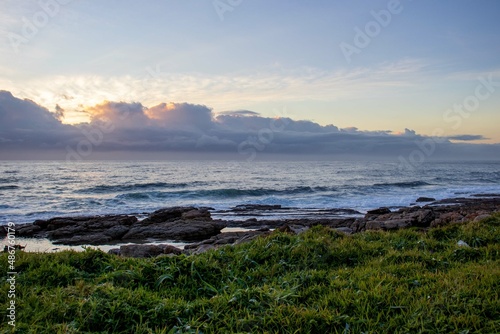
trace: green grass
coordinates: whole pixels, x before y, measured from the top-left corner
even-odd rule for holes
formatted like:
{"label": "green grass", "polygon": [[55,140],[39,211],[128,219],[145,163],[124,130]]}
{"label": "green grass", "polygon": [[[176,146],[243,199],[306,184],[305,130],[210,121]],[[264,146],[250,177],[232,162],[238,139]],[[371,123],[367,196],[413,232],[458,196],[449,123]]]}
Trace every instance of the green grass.
{"label": "green grass", "polygon": [[[500,333],[500,214],[484,221],[453,225],[425,232],[411,229],[392,232],[368,232],[346,237],[330,229],[318,226],[297,237],[279,233],[234,247],[226,247],[195,256],[161,257],[153,259],[130,259],[117,257],[94,250],[48,254],[17,253],[17,333],[303,333]],[[2,280],[0,295],[1,328],[5,333],[11,330],[5,314],[9,286],[5,283],[8,257],[4,253],[0,258]],[[458,240],[466,241],[471,248],[457,247]]]}

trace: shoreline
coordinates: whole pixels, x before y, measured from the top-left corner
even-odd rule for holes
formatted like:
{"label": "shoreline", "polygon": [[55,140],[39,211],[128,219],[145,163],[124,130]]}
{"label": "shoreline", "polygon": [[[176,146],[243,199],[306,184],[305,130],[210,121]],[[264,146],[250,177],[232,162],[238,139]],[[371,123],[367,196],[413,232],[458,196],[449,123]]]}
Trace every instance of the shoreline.
{"label": "shoreline", "polygon": [[[120,215],[65,217],[56,217],[46,220],[38,220],[30,224],[20,224],[16,226],[16,243],[27,247],[25,251],[48,253],[65,249],[82,250],[86,247],[96,247],[104,251],[109,251],[124,246],[131,247],[140,245],[147,246],[157,246],[168,245],[180,250],[189,249],[191,254],[224,245],[248,241],[261,235],[266,235],[276,228],[293,233],[300,233],[315,225],[324,225],[343,233],[350,234],[371,230],[392,230],[413,227],[426,229],[447,224],[482,219],[500,211],[500,194],[476,194],[469,197],[450,198],[437,201],[431,198],[419,198],[414,205],[391,210],[390,208],[375,208],[364,214],[353,209],[319,209],[309,215],[301,215],[295,218],[275,219],[265,219],[277,211],[293,213],[294,208],[288,208],[277,205],[259,205],[255,204],[239,205],[225,212],[240,219],[213,219],[218,216],[214,209],[205,207],[177,207],[161,209],[149,214],[145,219],[141,220],[134,216]],[[0,225],[0,235],[4,236],[2,246],[6,244],[6,228]]]}

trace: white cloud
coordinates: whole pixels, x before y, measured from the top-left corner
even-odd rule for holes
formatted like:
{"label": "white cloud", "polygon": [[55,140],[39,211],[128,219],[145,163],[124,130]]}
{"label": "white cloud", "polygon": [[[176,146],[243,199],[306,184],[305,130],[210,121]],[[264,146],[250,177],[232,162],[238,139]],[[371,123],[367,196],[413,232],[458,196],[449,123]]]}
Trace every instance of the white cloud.
{"label": "white cloud", "polygon": [[[79,149],[90,159],[91,152],[129,151],[132,157],[143,152],[221,152],[239,154],[246,158],[251,157],[258,152],[277,154],[297,154],[302,155],[317,154],[335,157],[352,156],[371,158],[406,156],[419,148],[418,143],[423,142],[428,147],[431,140],[438,158],[451,157],[483,157],[500,156],[500,145],[484,145],[454,144],[448,140],[480,140],[482,136],[467,134],[455,137],[433,139],[419,135],[415,131],[406,129],[404,135],[394,135],[386,131],[361,131],[356,128],[339,129],[333,125],[324,126],[308,121],[294,120],[290,118],[272,118],[260,116],[250,111],[221,114],[216,117],[207,106],[187,103],[163,103],[148,109],[138,102],[105,102],[84,109],[90,115],[91,123],[72,126],[62,124],[53,113],[32,101],[19,99],[5,91],[0,91],[0,151],[2,155],[12,152],[34,152],[38,154],[47,150],[59,150],[64,157],[68,148]],[[112,159],[114,155],[110,153],[105,158]]]}
{"label": "white cloud", "polygon": [[[108,77],[93,75],[65,76],[55,76],[32,79],[19,84],[7,79],[0,79],[0,86],[11,91],[17,96],[33,99],[52,109],[58,104],[67,111],[67,116],[70,120],[81,107],[98,104],[104,100],[129,102],[140,101],[147,106],[153,106],[166,100],[175,101],[189,101],[193,103],[211,105],[215,112],[240,109],[246,105],[262,102],[294,103],[300,101],[331,101],[391,96],[401,89],[406,89],[412,86],[419,75],[418,71],[425,65],[413,59],[394,64],[384,64],[377,68],[359,68],[349,71],[326,71],[313,68],[303,68],[299,70],[277,70],[252,73],[237,73],[221,75],[211,75],[199,73],[181,74],[161,73],[161,65],[152,67],[141,76],[130,76]],[[74,97],[70,101],[64,97]]]}

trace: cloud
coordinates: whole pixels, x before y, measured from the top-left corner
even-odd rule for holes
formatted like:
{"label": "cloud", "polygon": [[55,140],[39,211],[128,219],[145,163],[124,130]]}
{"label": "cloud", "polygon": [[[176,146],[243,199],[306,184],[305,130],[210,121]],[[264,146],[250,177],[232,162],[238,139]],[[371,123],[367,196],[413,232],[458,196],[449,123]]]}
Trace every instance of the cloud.
{"label": "cloud", "polygon": [[75,128],[68,125],[62,124],[58,117],[58,113],[52,113],[47,109],[28,99],[19,99],[14,97],[10,92],[0,90],[0,156],[4,154],[4,149],[17,150],[22,150],[26,149],[33,150],[61,149],[68,141],[75,136],[77,132]]}
{"label": "cloud", "polygon": [[172,102],[168,103],[162,103],[156,106],[149,108],[145,112],[149,118],[157,122],[158,125],[168,128],[179,128],[203,130],[207,130],[211,128],[213,124],[212,117],[212,110],[204,105],[195,105],[187,103],[175,103]]}
{"label": "cloud", "polygon": [[62,124],[58,117],[64,111],[58,105],[54,113],[32,101],[17,98],[4,90],[0,94],[0,152],[3,157],[9,157],[13,151],[24,152],[28,156],[51,150],[60,150],[60,158],[78,155],[88,159],[100,157],[111,159],[116,156],[124,156],[116,152],[128,152],[127,158],[141,157],[146,152],[159,155],[170,152],[210,153],[226,153],[241,159],[252,160],[259,154],[276,156],[283,154],[307,156],[316,155],[327,157],[360,157],[366,159],[390,157],[397,160],[399,156],[407,157],[419,150],[426,154],[426,158],[484,158],[500,156],[500,145],[477,145],[451,142],[450,140],[470,141],[484,139],[478,135],[466,135],[438,138],[424,137],[407,128],[403,134],[394,134],[390,131],[363,131],[354,127],[341,129],[333,125],[323,126],[308,120],[297,120],[287,117],[263,117],[256,112],[245,110],[230,111],[215,115],[208,106],[186,103],[162,103],[149,108],[138,102],[118,102],[106,101],[83,109],[90,116],[90,122],[73,125]]}
{"label": "cloud", "polygon": [[7,87],[16,95],[35,100],[43,105],[52,105],[57,103],[66,110],[66,116],[70,117],[79,110],[79,105],[95,105],[105,101],[140,101],[145,105],[156,105],[162,101],[157,98],[166,96],[175,101],[183,100],[188,95],[191,102],[210,105],[215,110],[233,110],[233,114],[241,112],[238,108],[244,105],[274,101],[291,104],[301,101],[338,101],[393,97],[397,93],[413,87],[422,80],[420,72],[426,64],[415,60],[404,60],[393,64],[384,64],[371,68],[356,68],[352,70],[325,70],[306,67],[292,70],[281,68],[262,69],[257,71],[231,73],[215,75],[200,73],[186,73],[180,74],[164,72],[162,63],[156,64],[154,72],[146,71],[141,75],[107,76],[85,75],[35,77],[20,84],[7,78],[0,78],[0,86]]}
{"label": "cloud", "polygon": [[454,136],[449,136],[446,138],[450,140],[463,141],[470,141],[483,140],[488,139],[481,135],[456,135]]}
{"label": "cloud", "polygon": [[260,113],[254,112],[255,111],[243,110],[237,110],[235,111],[229,111],[219,112],[218,115],[222,115],[237,116],[260,116]]}
{"label": "cloud", "polygon": [[57,104],[56,103],[54,116],[60,121],[63,119],[64,119],[64,114],[65,110],[62,108]]}
{"label": "cloud", "polygon": [[130,128],[145,127],[149,125],[151,120],[144,112],[145,108],[140,103],[136,103],[114,102],[106,101],[95,106],[86,108],[84,111],[90,115],[91,123],[105,122],[110,123],[119,128]]}
{"label": "cloud", "polygon": [[58,120],[57,115],[50,112],[29,99],[24,99],[24,100],[16,98],[9,92],[5,91],[0,91],[0,129],[5,130],[42,130],[58,128],[62,126],[61,122]]}
{"label": "cloud", "polygon": [[405,130],[404,135],[407,136],[416,136],[416,131],[408,129],[409,128],[405,128]]}

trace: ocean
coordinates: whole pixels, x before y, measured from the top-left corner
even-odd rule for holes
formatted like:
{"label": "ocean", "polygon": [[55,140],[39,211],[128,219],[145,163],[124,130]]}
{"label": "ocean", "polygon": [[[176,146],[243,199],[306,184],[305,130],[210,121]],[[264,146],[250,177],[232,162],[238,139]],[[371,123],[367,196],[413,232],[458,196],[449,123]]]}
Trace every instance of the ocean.
{"label": "ocean", "polygon": [[363,213],[370,209],[386,206],[392,208],[410,205],[422,196],[440,199],[454,197],[467,197],[475,194],[500,193],[500,162],[480,162],[426,163],[414,168],[405,169],[395,162],[350,162],[344,161],[256,162],[240,164],[222,161],[102,161],[63,162],[29,161],[1,161],[0,166],[0,225],[9,222],[26,223],[58,216],[109,214],[133,214],[141,216],[163,207],[192,205],[215,208],[214,217],[224,217],[226,211],[238,205],[251,204],[280,205],[294,210],[269,212],[262,218],[285,218],[291,214],[316,212],[326,209],[353,209]]}

